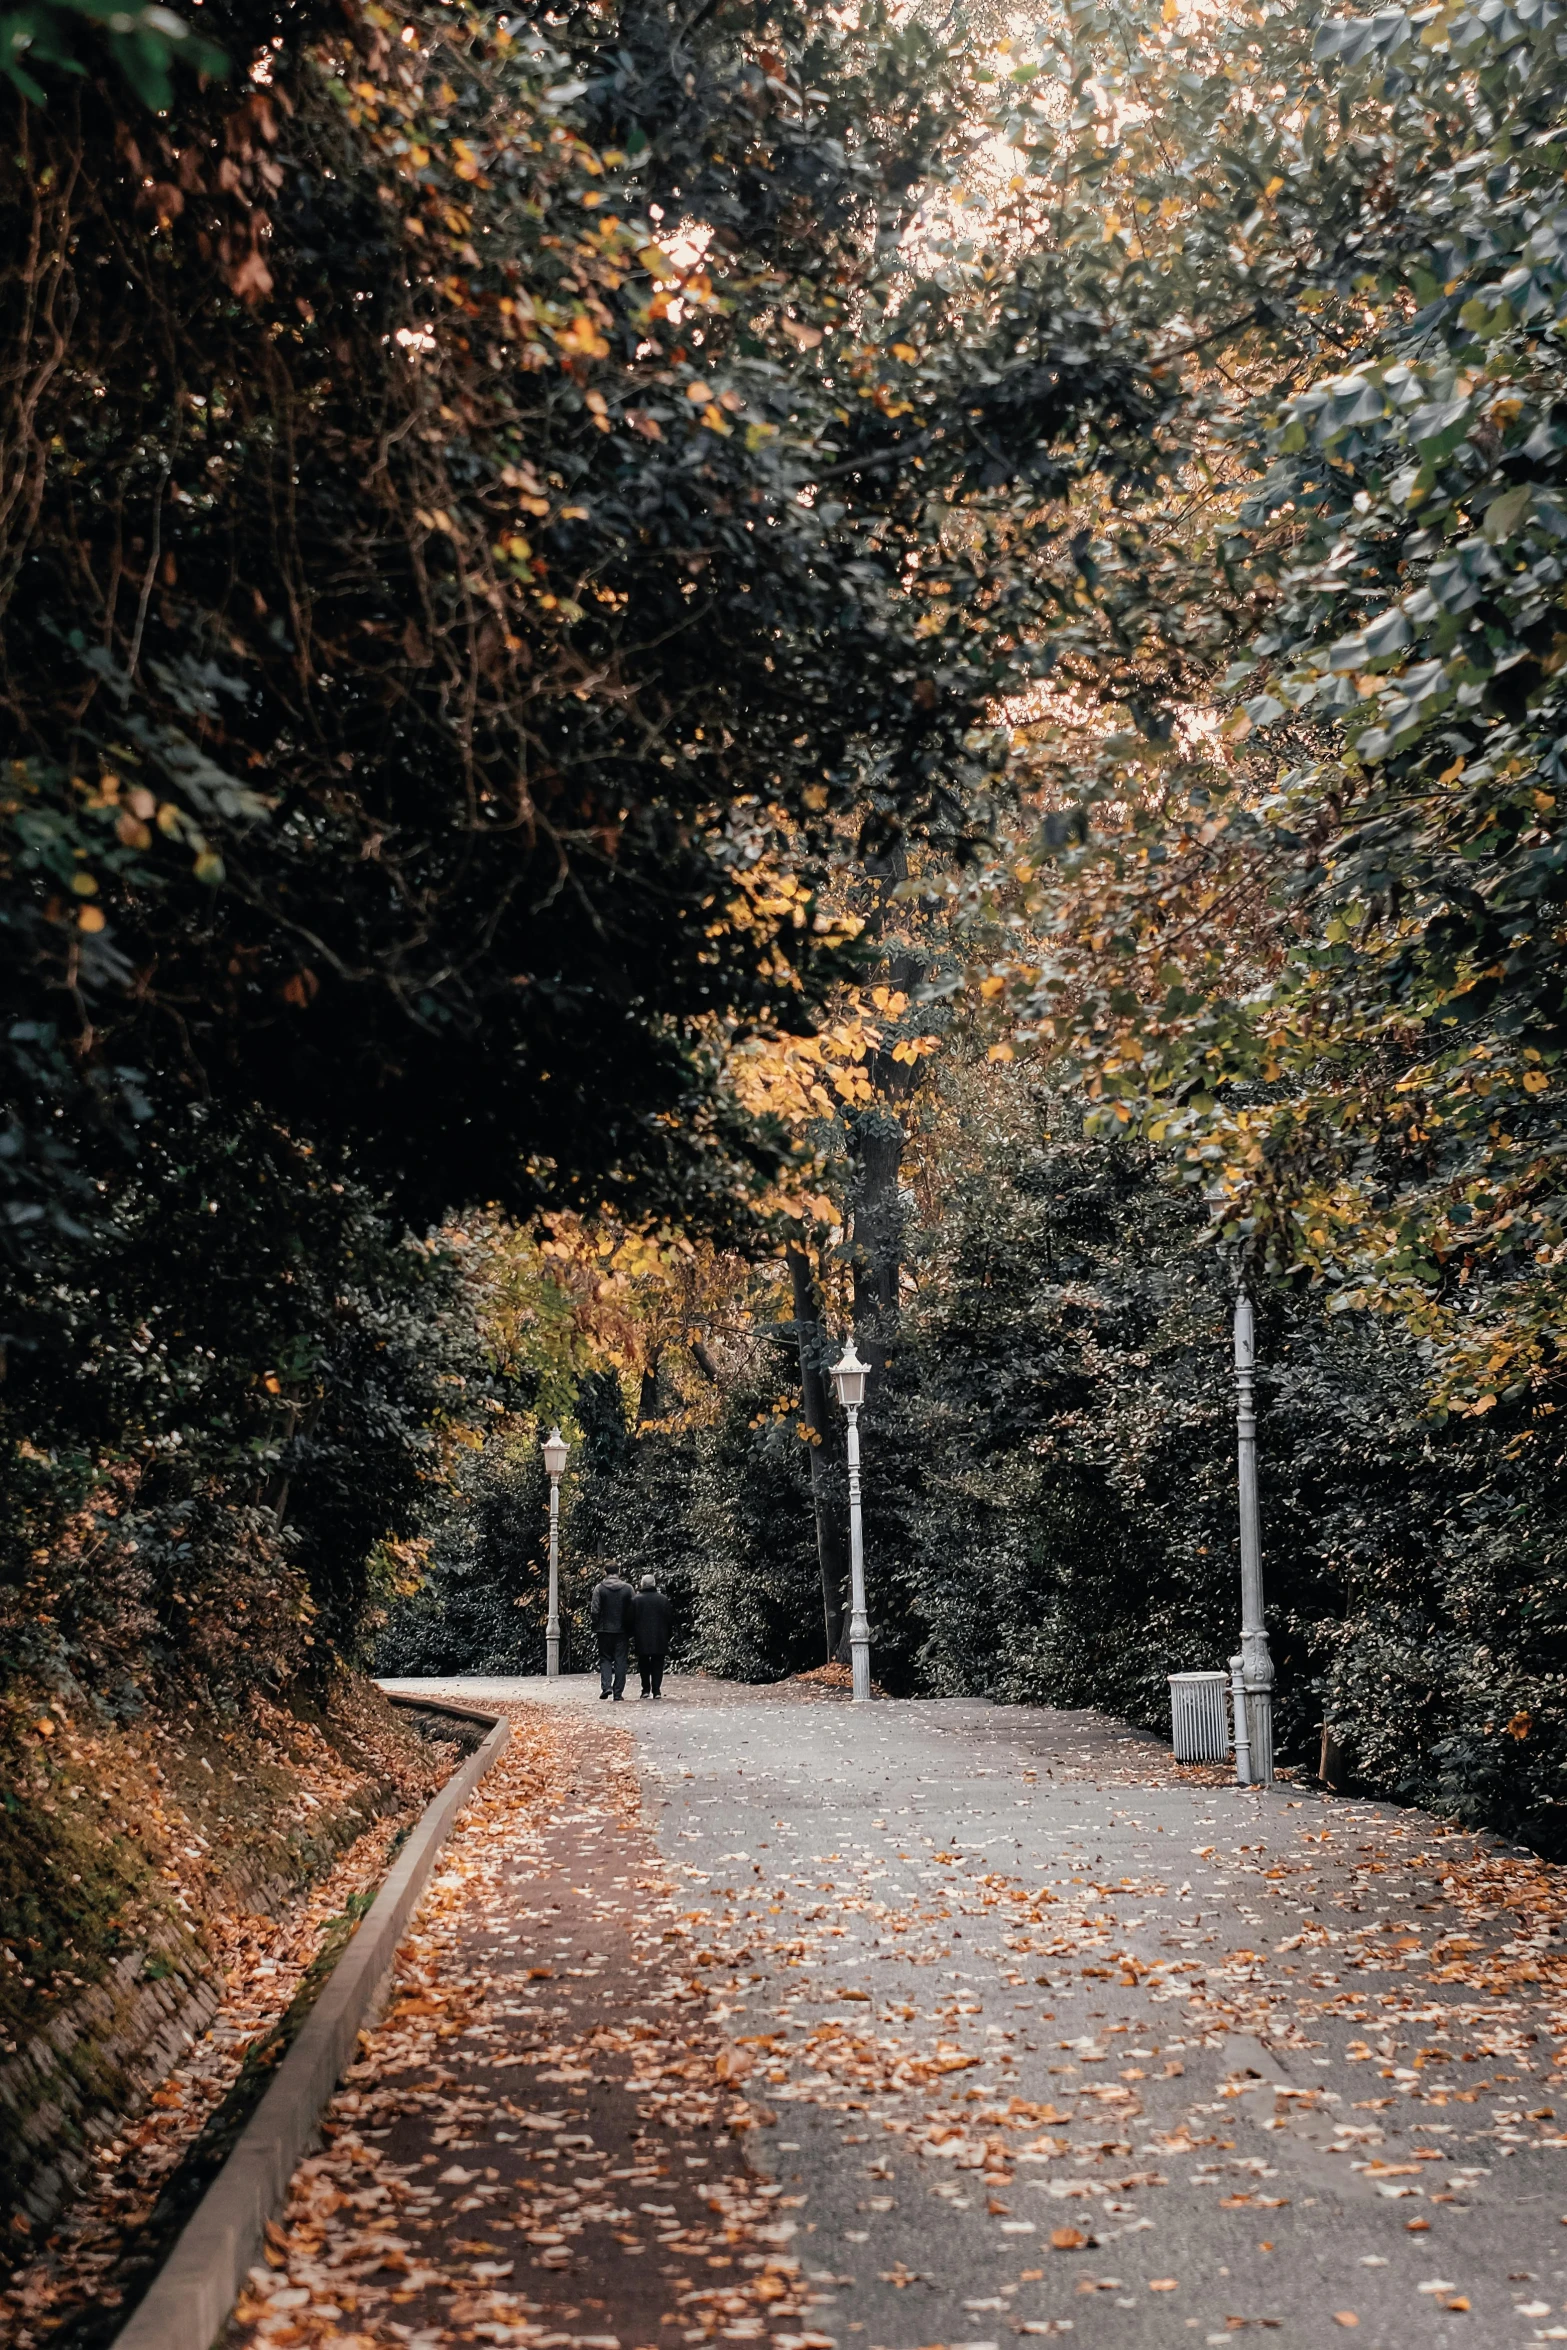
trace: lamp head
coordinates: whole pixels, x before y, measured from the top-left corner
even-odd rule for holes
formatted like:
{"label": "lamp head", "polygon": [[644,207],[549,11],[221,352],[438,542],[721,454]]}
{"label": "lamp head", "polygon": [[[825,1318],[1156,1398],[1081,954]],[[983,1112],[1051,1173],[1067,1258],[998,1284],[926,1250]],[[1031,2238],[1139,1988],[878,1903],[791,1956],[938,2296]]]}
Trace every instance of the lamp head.
{"label": "lamp head", "polygon": [[553,1478],[561,1476],[566,1468],[569,1448],[561,1436],[558,1426],[554,1426],[542,1449],[547,1472]]}
{"label": "lamp head", "polygon": [[859,1407],[864,1400],[868,1368],[860,1361],[851,1335],[839,1361],[832,1366],[830,1373],[840,1405],[847,1410]]}

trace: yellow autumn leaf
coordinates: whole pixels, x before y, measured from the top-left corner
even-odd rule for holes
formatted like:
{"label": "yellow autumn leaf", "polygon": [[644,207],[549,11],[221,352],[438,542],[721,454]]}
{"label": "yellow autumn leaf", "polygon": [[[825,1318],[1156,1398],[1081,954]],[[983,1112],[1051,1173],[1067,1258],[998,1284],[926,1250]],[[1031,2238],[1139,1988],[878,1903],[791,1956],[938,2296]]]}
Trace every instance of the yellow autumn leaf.
{"label": "yellow autumn leaf", "polygon": [[556,339],[564,349],[583,356],[602,358],[609,354],[610,346],[587,313],[578,311],[569,328],[557,334]]}

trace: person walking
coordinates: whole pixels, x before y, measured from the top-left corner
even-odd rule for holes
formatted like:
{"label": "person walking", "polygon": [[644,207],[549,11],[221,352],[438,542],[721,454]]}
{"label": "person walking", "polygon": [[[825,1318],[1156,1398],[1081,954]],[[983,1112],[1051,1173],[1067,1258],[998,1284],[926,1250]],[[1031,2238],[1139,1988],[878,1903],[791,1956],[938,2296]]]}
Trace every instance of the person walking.
{"label": "person walking", "polygon": [[659,1699],[672,1619],[671,1600],[658,1588],[654,1575],[647,1573],[642,1576],[640,1589],[632,1596],[632,1625],[637,1651],[643,1698]]}
{"label": "person walking", "polygon": [[601,1683],[600,1700],[623,1701],[634,1600],[636,1596],[630,1584],[613,1569],[593,1589],[590,1604],[590,1620],[597,1637]]}

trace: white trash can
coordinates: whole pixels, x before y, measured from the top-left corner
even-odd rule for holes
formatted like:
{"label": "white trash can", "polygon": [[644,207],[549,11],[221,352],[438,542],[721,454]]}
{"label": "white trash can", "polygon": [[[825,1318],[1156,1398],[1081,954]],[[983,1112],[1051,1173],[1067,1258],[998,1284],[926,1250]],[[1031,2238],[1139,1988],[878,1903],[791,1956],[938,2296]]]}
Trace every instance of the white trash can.
{"label": "white trash can", "polygon": [[1224,1671],[1204,1671],[1169,1675],[1172,1711],[1172,1740],[1175,1759],[1182,1762],[1224,1762],[1229,1758],[1230,1744],[1227,1699],[1230,1678]]}

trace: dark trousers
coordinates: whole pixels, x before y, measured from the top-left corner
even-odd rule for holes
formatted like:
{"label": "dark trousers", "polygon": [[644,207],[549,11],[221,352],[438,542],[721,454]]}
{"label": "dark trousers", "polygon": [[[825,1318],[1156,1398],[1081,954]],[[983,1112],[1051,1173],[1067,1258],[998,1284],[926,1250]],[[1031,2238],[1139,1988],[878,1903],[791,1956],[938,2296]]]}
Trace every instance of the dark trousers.
{"label": "dark trousers", "polygon": [[601,1643],[599,1661],[601,1680],[601,1693],[619,1699],[623,1697],[627,1672],[629,1636],[623,1633],[607,1646]]}
{"label": "dark trousers", "polygon": [[660,1696],[665,1660],[664,1653],[648,1656],[639,1653],[639,1664],[643,1695]]}

